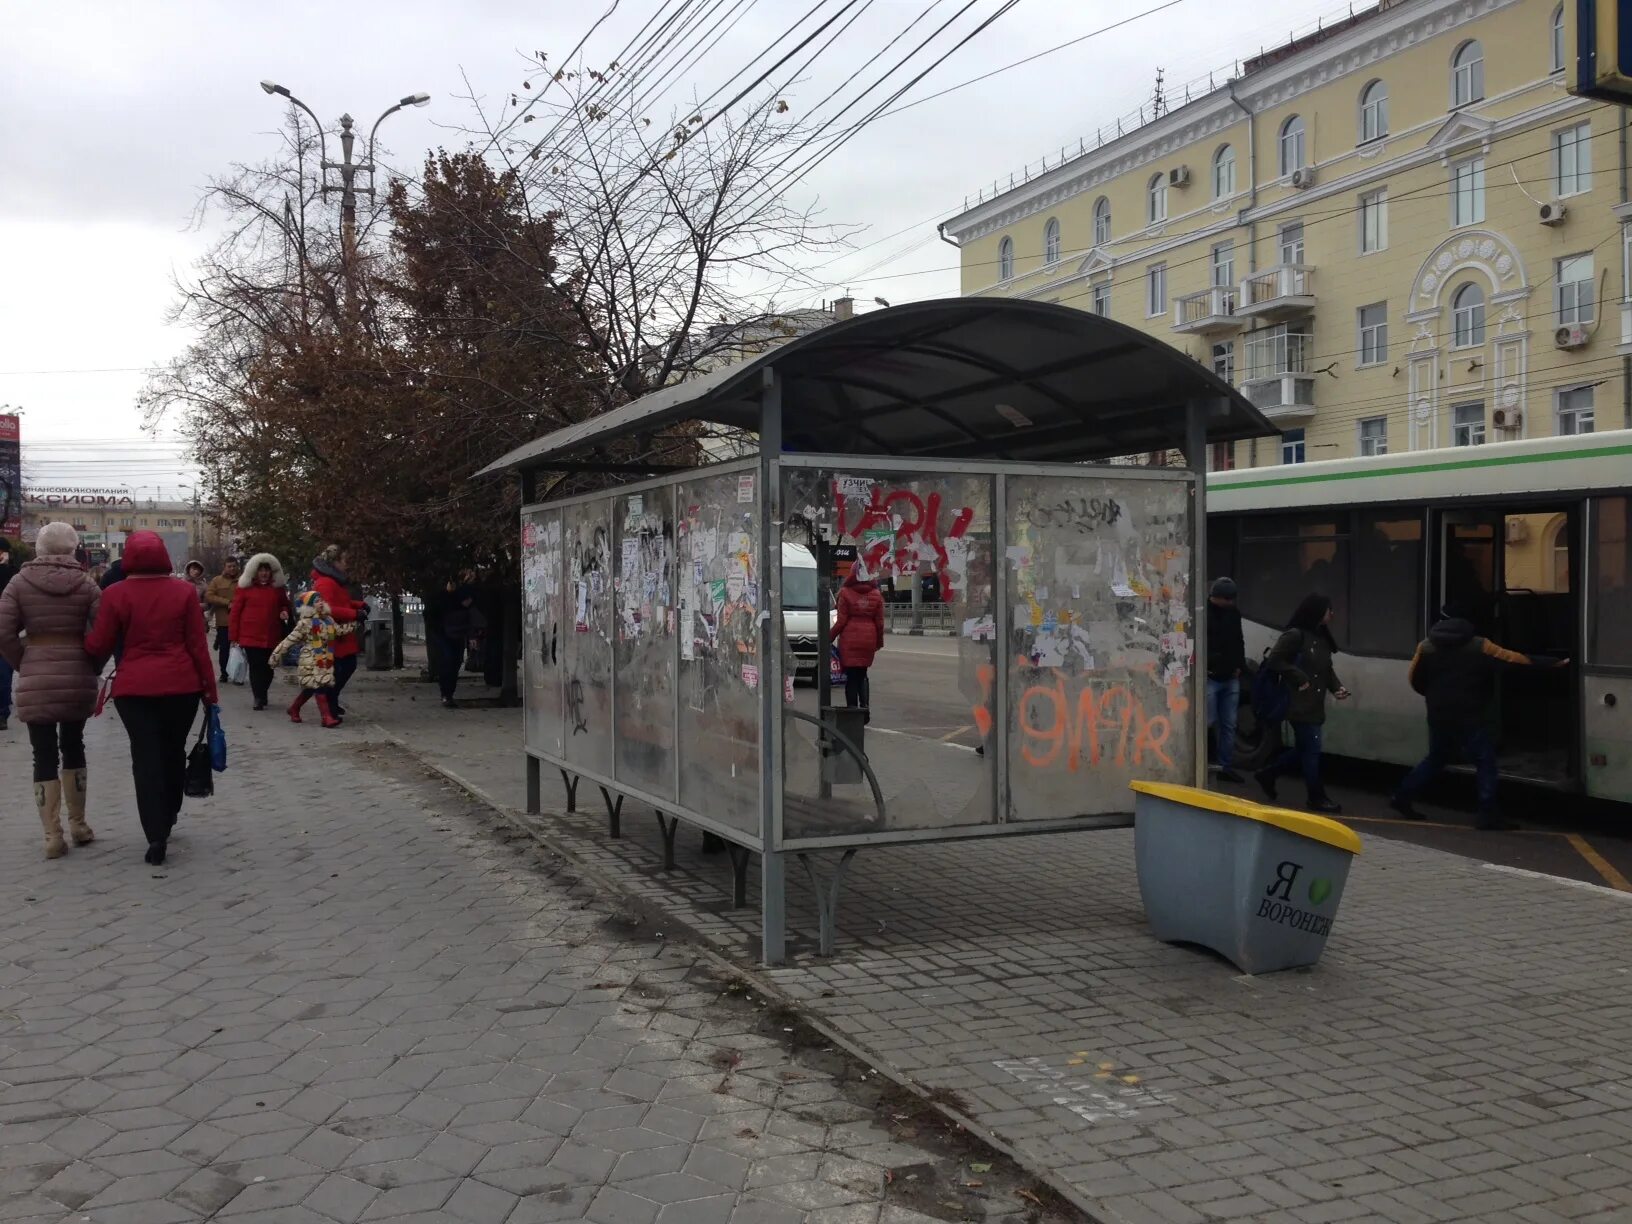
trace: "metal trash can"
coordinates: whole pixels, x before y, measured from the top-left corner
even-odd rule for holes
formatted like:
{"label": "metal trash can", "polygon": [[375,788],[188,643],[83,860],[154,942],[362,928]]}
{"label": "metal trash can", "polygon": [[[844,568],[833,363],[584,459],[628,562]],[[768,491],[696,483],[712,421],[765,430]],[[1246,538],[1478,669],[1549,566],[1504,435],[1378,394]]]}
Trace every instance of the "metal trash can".
{"label": "metal trash can", "polygon": [[1319,959],[1338,911],[1352,858],[1361,852],[1361,840],[1348,826],[1321,816],[1263,805],[1194,787],[1134,781],[1136,861],[1139,886],[1153,934],[1162,941],[1194,943],[1214,950],[1251,975],[1316,964]]}
{"label": "metal trash can", "polygon": [[842,707],[826,706],[821,710],[824,729],[822,740],[822,780],[834,784],[853,784],[862,782],[866,778],[859,758],[846,745],[827,733],[827,727],[835,730],[860,752],[865,754],[865,727],[868,710],[860,707]]}
{"label": "metal trash can", "polygon": [[364,645],[365,667],[369,670],[391,670],[394,662],[393,626],[389,604],[382,600],[370,605]]}

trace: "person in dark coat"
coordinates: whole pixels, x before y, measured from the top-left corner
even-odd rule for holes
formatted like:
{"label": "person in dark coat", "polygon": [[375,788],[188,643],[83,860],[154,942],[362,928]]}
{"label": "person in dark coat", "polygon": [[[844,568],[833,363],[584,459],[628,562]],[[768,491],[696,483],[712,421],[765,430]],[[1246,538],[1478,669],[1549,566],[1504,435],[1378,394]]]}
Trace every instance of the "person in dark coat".
{"label": "person in dark coat", "polygon": [[870,684],[868,672],[884,639],[884,603],[877,584],[867,578],[865,567],[858,561],[853,567],[839,594],[833,632],[838,648],[840,663],[846,674],[845,694],[847,707],[870,709]]}
{"label": "person in dark coat", "polygon": [[435,669],[444,708],[456,710],[455,694],[473,624],[477,595],[472,571],[466,570],[455,580],[449,580],[436,598],[435,614],[427,617],[427,624],[435,623],[435,632],[427,631],[427,649],[437,651]]}
{"label": "person in dark coat", "polygon": [[1243,779],[1232,769],[1236,734],[1241,679],[1246,661],[1241,615],[1236,603],[1239,588],[1232,578],[1220,577],[1212,584],[1208,603],[1206,708],[1208,725],[1216,728],[1218,777],[1221,781],[1239,783]]}
{"label": "person in dark coat", "polygon": [[330,545],[312,562],[312,586],[329,606],[331,618],[338,624],[357,624],[356,630],[340,637],[333,642],[335,684],[329,700],[335,716],[344,716],[343,692],[357,667],[367,610],[360,587],[349,576],[347,555],[342,545]]}
{"label": "person in dark coat", "polygon": [[[0,656],[0,731],[7,730],[11,713],[14,672],[12,665]],[[11,563],[11,541],[0,536],[0,596],[17,572],[17,567]]]}
{"label": "person in dark coat", "polygon": [[1411,802],[1456,756],[1471,761],[1475,767],[1477,802],[1475,828],[1487,830],[1517,827],[1499,819],[1496,808],[1498,769],[1495,739],[1484,722],[1495,695],[1496,673],[1504,667],[1567,667],[1569,660],[1510,651],[1477,634],[1473,622],[1458,609],[1445,608],[1443,616],[1416,649],[1408,671],[1408,682],[1425,700],[1429,733],[1429,752],[1408,774],[1389,802],[1405,819],[1422,819]]}
{"label": "person in dark coat", "polygon": [[104,591],[123,580],[125,576],[123,556],[114,560],[105,570],[99,581],[100,588]]}
{"label": "person in dark coat", "polygon": [[84,649],[86,631],[94,620],[101,594],[73,556],[79,536],[71,524],[56,521],[41,528],[37,542],[38,557],[24,565],[0,596],[0,654],[17,672],[17,714],[28,730],[33,756],[34,798],[45,836],[45,858],[56,859],[67,850],[59,818],[66,801],[70,837],[76,847],[91,843],[95,837],[86,819],[87,777],[83,730],[95,707],[98,675]]}
{"label": "person in dark coat", "polygon": [[1307,787],[1307,806],[1312,812],[1338,814],[1342,808],[1325,793],[1321,771],[1327,693],[1343,701],[1351,695],[1338,678],[1333,661],[1337,648],[1329,627],[1334,612],[1330,597],[1313,593],[1303,599],[1264,664],[1293,687],[1287,717],[1293,732],[1295,744],[1254,777],[1272,802],[1278,800],[1276,777],[1296,766]]}
{"label": "person in dark coat", "polygon": [[197,592],[188,580],[173,577],[172,563],[162,538],[150,530],[131,533],[124,555],[128,577],[104,593],[96,620],[84,646],[100,670],[118,648],[120,661],[113,679],[112,698],[129,737],[138,813],[148,842],[146,861],[157,866],[165,861],[168,838],[182,806],[188,736],[200,711],[200,703],[219,704],[216,674]]}

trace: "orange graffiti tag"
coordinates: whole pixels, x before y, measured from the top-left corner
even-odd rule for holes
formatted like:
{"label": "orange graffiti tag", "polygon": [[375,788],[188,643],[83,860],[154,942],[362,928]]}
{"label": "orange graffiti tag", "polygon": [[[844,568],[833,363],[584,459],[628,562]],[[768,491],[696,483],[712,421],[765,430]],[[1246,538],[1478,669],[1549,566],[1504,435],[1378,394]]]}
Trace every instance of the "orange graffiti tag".
{"label": "orange graffiti tag", "polygon": [[[1174,763],[1166,748],[1173,727],[1169,716],[1149,713],[1126,684],[1095,684],[1048,668],[1045,680],[1028,685],[1020,697],[1021,758],[1029,765],[1043,770],[1061,765],[1073,774],[1081,769],[1085,755],[1091,769],[1107,762],[1117,767],[1158,763],[1172,768]],[[994,725],[990,709],[996,669],[988,663],[976,669],[983,700],[971,708],[975,726],[984,739]],[[1170,684],[1167,694],[1168,709],[1180,714],[1189,702]]]}

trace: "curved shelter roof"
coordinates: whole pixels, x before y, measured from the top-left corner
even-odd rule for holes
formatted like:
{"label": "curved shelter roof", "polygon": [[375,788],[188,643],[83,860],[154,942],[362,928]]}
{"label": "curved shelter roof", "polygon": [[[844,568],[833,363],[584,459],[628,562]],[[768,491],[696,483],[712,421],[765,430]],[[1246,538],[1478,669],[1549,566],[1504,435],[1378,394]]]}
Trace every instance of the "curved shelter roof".
{"label": "curved shelter roof", "polygon": [[886,457],[1078,462],[1183,446],[1188,403],[1205,401],[1208,441],[1233,441],[1278,433],[1261,412],[1209,369],[1176,349],[1123,324],[1070,307],[1008,298],[960,297],[896,306],[823,327],[743,362],[656,391],[610,412],[560,430],[517,448],[482,473],[566,465],[595,467],[587,452],[612,439],[689,420],[755,431],[759,428],[763,390],[772,370],[781,387],[785,451]]}

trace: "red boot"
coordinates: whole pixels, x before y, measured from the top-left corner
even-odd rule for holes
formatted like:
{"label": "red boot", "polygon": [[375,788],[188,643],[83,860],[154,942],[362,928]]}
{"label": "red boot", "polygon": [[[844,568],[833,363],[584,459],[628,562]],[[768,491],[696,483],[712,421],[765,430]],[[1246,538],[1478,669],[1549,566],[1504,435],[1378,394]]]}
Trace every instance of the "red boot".
{"label": "red boot", "polygon": [[341,720],[333,715],[331,704],[331,700],[327,694],[320,693],[316,694],[316,702],[322,717],[322,725],[326,728],[333,728],[341,726]]}
{"label": "red boot", "polygon": [[288,714],[292,722],[301,723],[300,711],[311,695],[309,691],[303,690],[288,709]]}

